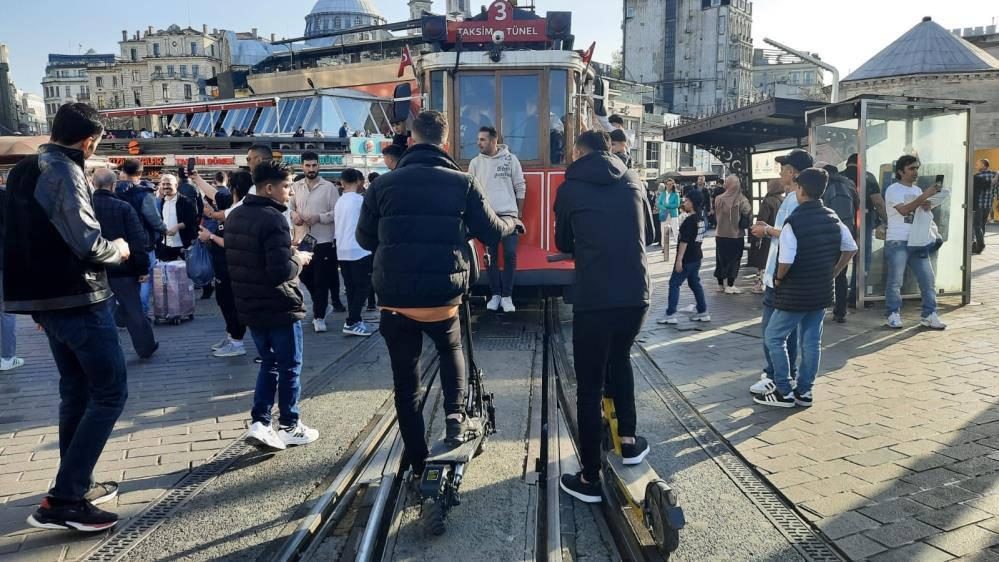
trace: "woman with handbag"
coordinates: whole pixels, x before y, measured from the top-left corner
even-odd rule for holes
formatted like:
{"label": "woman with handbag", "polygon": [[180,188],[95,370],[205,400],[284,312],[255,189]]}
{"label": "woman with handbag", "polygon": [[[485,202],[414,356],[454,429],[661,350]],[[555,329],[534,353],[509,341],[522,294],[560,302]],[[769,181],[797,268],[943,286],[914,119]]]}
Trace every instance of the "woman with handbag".
{"label": "woman with handbag", "polygon": [[[748,259],[748,265],[757,269],[757,277],[752,292],[758,294],[764,294],[763,275],[768,257],[771,240],[769,236],[759,238],[751,235]],[[784,197],[784,189],[779,179],[774,179],[767,183],[768,188],[765,197],[761,200],[757,220],[769,224],[774,224],[776,216]]]}
{"label": "woman with handbag", "polygon": [[738,276],[744,250],[746,229],[752,225],[751,207],[748,200],[741,194],[741,181],[736,175],[729,175],[724,182],[725,191],[715,199],[715,216],[717,221],[716,240],[716,267],[714,275],[718,282],[718,291],[730,294],[742,294],[742,290],[734,285]]}
{"label": "woman with handbag", "polygon": [[680,199],[674,179],[668,179],[665,184],[659,183],[659,192],[656,199],[656,205],[658,212],[661,229],[661,243],[665,262],[669,263],[669,250],[671,243],[671,233],[678,236],[679,223],[678,219]]}

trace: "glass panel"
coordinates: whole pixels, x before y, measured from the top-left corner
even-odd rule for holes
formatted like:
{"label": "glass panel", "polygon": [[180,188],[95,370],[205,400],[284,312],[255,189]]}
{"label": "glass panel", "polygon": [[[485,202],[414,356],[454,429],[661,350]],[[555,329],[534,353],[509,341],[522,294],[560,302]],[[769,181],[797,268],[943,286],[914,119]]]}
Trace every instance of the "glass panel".
{"label": "glass panel", "polygon": [[[883,193],[896,181],[893,170],[894,164],[902,154],[913,154],[920,158],[919,178],[914,185],[924,190],[934,183],[936,174],[944,175],[943,187],[950,195],[942,204],[933,209],[933,217],[944,243],[937,253],[931,254],[931,261],[936,277],[936,290],[948,292],[961,292],[963,288],[963,270],[965,255],[965,209],[967,178],[967,154],[966,149],[968,117],[967,112],[899,105],[869,104],[866,131],[865,169],[876,177]],[[870,296],[884,296],[885,286],[884,241],[875,239],[870,242],[872,266],[865,285],[865,295]],[[902,288],[902,295],[919,295],[916,279],[907,269]]]}
{"label": "glass panel", "polygon": [[244,111],[243,118],[236,126],[240,129],[244,131],[249,128],[253,118],[256,113],[256,109],[248,109]]}
{"label": "glass panel", "polygon": [[[362,100],[343,98],[337,98],[336,101],[343,115],[343,120],[347,122],[351,129],[363,131],[367,120],[369,116],[369,107],[370,103]],[[339,130],[342,121],[336,128],[330,130]]]}
{"label": "glass panel", "polygon": [[226,116],[223,121],[223,127],[227,133],[231,134],[234,128],[239,128],[240,123],[243,121],[244,117],[247,112],[252,112],[252,110],[239,109],[241,110],[234,110],[228,111]]}
{"label": "glass panel", "polygon": [[278,103],[278,115],[280,116],[280,120],[279,124],[276,128],[276,132],[279,133],[287,129],[287,124],[291,116],[292,111],[297,100],[282,99]]}
{"label": "glass panel", "polygon": [[256,134],[271,134],[274,129],[275,107],[263,107],[259,118],[253,132]]}
{"label": "glass panel", "polygon": [[344,119],[333,99],[329,97],[322,97],[322,108],[320,128],[325,132],[330,131],[332,136],[336,136],[344,121]]}
{"label": "glass panel", "polygon": [[430,77],[430,105],[429,109],[439,111],[444,111],[444,71],[432,71]]}
{"label": "glass panel", "polygon": [[549,146],[550,160],[552,164],[560,164],[565,161],[566,131],[568,122],[567,101],[567,70],[552,70],[549,75]]}
{"label": "glass panel", "polygon": [[459,77],[459,144],[460,148],[459,159],[469,160],[478,154],[477,136],[479,129],[483,126],[496,126],[496,96],[495,77],[491,75],[468,75]]}
{"label": "glass panel", "polygon": [[502,79],[502,124],[501,137],[512,153],[522,160],[536,160],[540,158],[539,145],[539,131],[540,121],[538,97],[540,92],[538,75],[504,75]]}

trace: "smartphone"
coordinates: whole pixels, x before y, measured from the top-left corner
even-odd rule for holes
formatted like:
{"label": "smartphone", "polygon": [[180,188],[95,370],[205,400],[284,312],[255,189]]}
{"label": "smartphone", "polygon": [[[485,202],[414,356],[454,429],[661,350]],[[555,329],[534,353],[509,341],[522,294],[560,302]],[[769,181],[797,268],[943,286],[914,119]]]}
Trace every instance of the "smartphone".
{"label": "smartphone", "polygon": [[195,171],[196,162],[196,158],[192,157],[191,157],[187,159],[186,168],[189,175]]}
{"label": "smartphone", "polygon": [[315,237],[310,234],[307,234],[298,245],[298,250],[301,252],[314,252],[315,246],[317,241]]}
{"label": "smartphone", "polygon": [[938,174],[935,178],[935,184],[940,187],[944,186],[943,185],[944,177],[946,177],[942,174]]}

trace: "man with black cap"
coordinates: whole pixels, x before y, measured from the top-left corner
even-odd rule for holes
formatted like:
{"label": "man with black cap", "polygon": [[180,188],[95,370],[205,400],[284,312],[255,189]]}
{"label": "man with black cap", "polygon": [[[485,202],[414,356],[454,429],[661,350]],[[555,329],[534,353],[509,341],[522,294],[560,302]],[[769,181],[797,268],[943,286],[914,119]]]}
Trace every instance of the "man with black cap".
{"label": "man with black cap", "polygon": [[[754,403],[780,408],[807,407],[813,404],[812,386],[819,368],[822,328],[825,311],[832,301],[834,279],[845,269],[858,250],[853,235],[832,210],[823,205],[821,198],[827,187],[829,173],[820,168],[808,168],[797,175],[795,195],[799,205],[790,215],[781,229],[777,270],[772,279],[774,284],[773,313],[764,332],[764,340],[774,367],[773,388],[762,394],[754,396]],[[794,331],[799,331],[802,359],[798,376],[793,385],[790,375],[790,361],[787,338]]]}
{"label": "man with black cap", "polygon": [[[763,277],[765,287],[761,330],[765,333],[774,310],[773,304],[774,296],[774,276],[776,269],[781,230],[785,222],[798,205],[798,201],[794,194],[796,178],[800,172],[812,166],[813,160],[809,152],[796,148],[786,155],[778,157],[774,160],[781,165],[780,180],[785,189],[785,197],[778,211],[773,226],[758,220],[752,228],[753,235],[758,238],[769,236],[772,240]],[[773,382],[774,366],[766,344],[763,349],[766,365],[759,381],[750,386],[750,392],[755,395],[764,394],[776,388]],[[791,330],[787,339],[787,347],[790,360],[791,378],[795,378],[797,367],[798,338],[796,331]]]}

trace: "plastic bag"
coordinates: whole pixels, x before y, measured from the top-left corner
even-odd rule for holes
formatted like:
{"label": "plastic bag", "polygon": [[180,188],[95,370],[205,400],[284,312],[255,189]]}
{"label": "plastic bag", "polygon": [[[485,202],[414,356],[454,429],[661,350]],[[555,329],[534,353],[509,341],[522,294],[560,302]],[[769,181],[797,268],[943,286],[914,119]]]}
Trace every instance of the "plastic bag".
{"label": "plastic bag", "polygon": [[210,284],[214,277],[214,272],[210,252],[208,248],[199,240],[195,240],[192,245],[186,259],[187,276],[198,286],[204,286]]}

